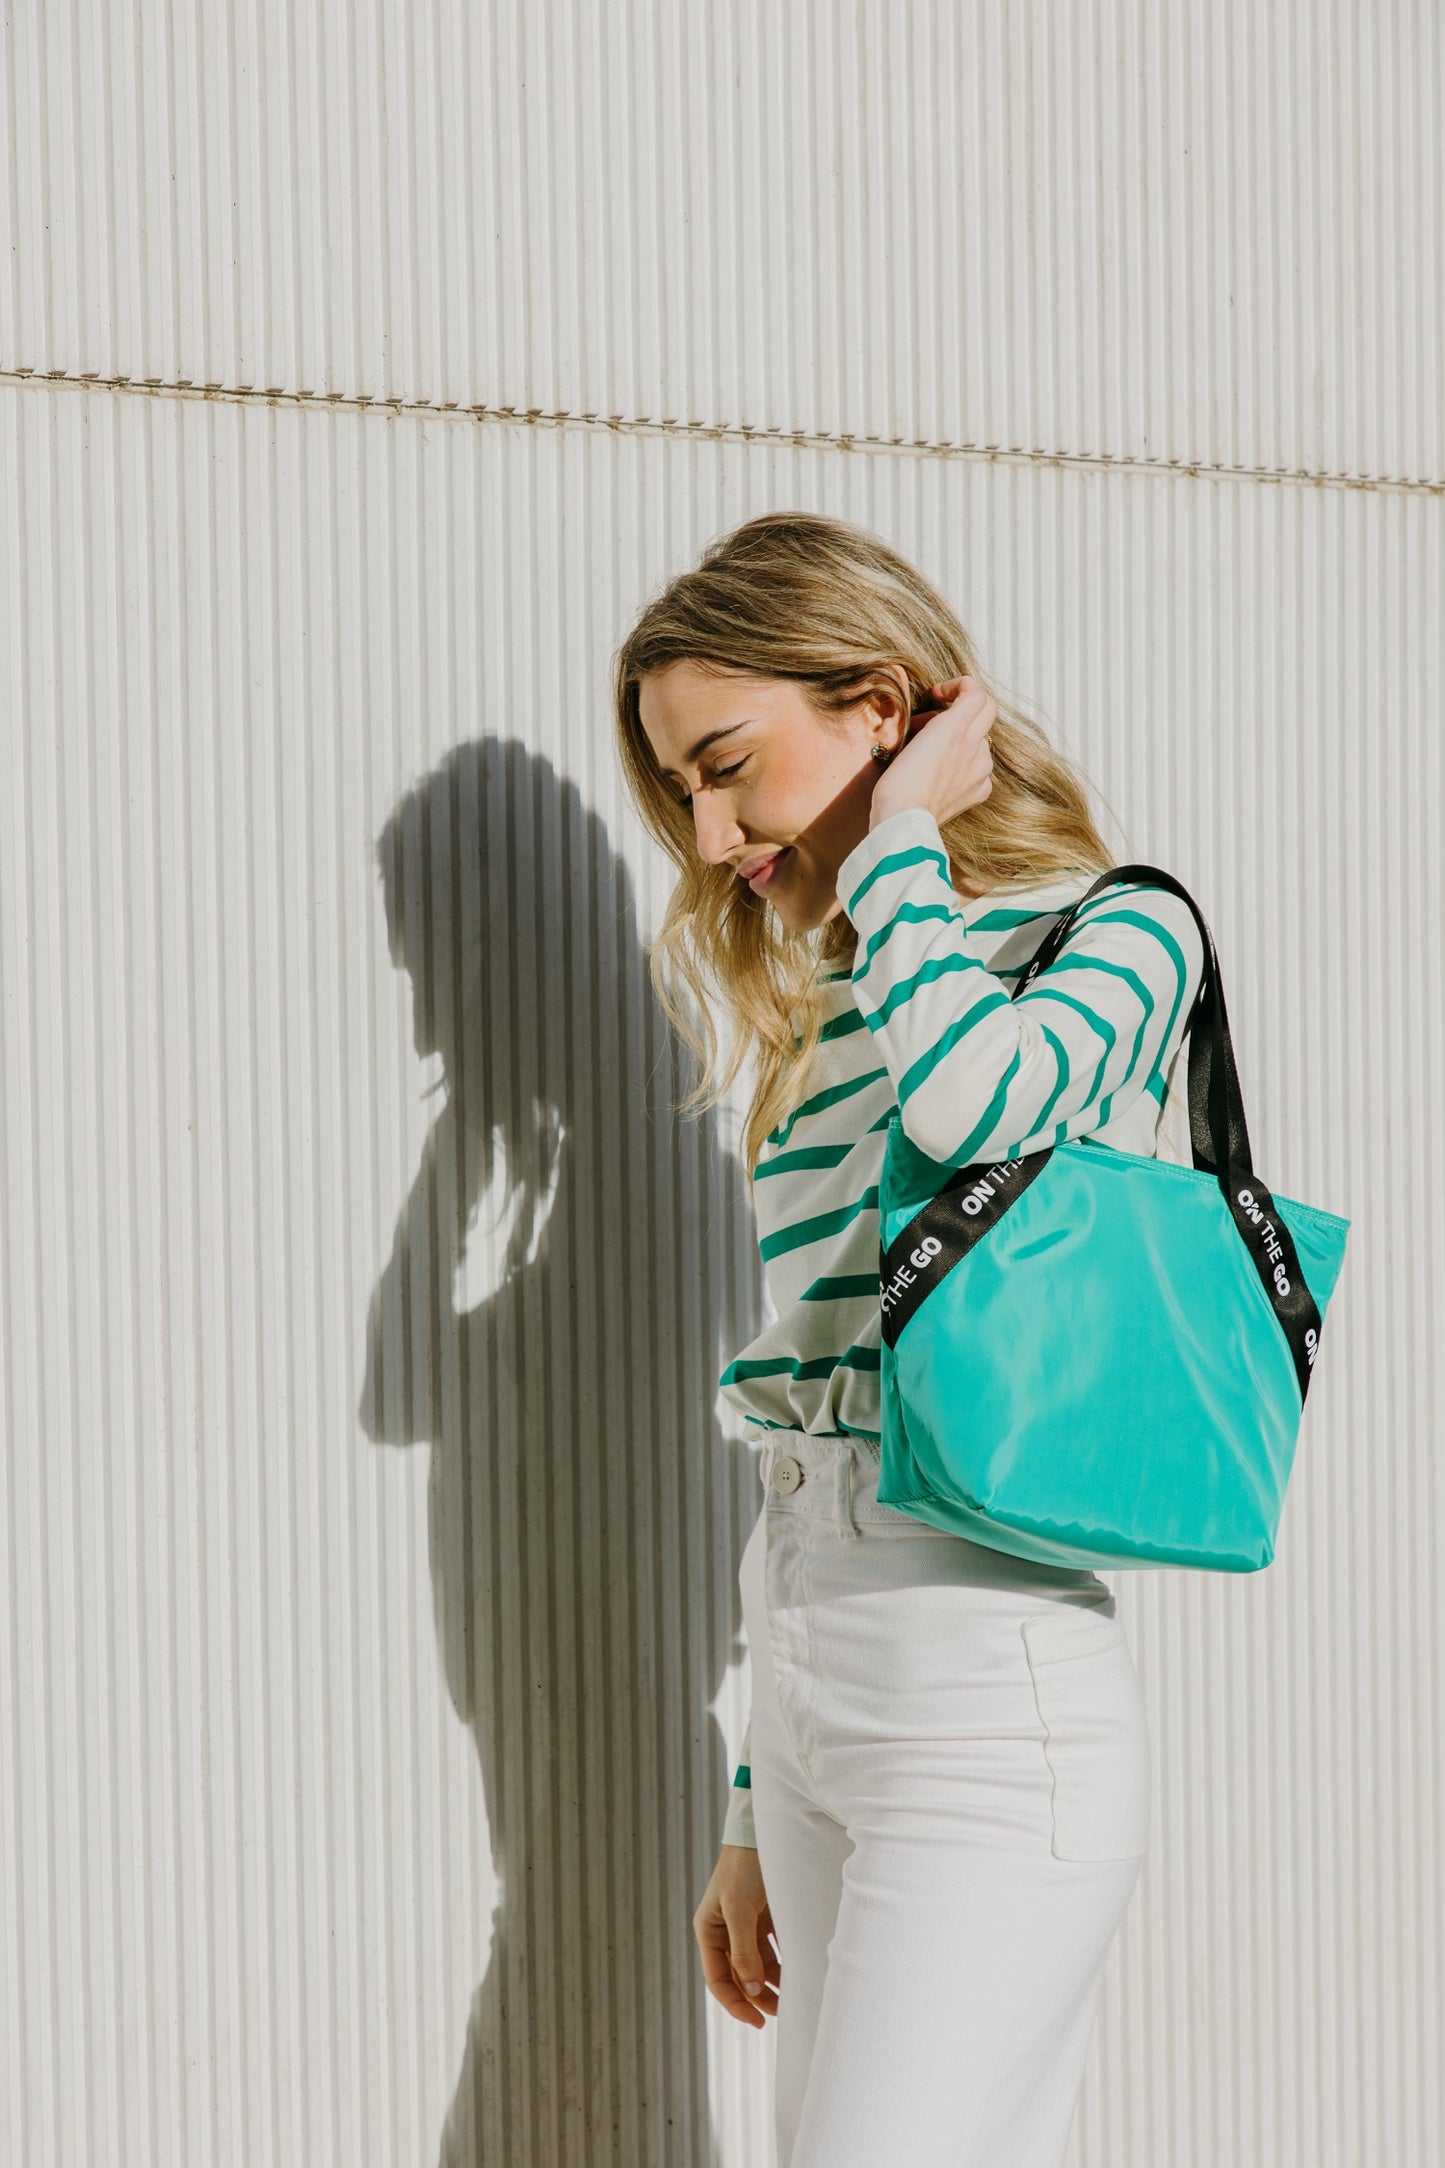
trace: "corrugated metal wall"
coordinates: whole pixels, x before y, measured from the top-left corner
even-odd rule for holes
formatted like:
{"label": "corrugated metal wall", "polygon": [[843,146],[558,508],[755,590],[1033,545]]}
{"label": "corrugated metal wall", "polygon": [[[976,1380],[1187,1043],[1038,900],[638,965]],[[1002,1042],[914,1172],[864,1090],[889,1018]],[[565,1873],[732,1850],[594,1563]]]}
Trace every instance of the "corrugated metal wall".
{"label": "corrugated metal wall", "polygon": [[1073,2168],[1423,2168],[1442,2157],[1441,1321],[1445,1211],[1441,687],[1445,498],[1444,38],[1433,5],[828,7],[48,8],[17,0],[0,28],[0,1183],[0,1681],[0,2160],[20,2164],[494,2163],[767,2168],[771,2038],[734,2027],[701,1993],[692,1935],[747,1696],[735,1571],[758,1491],[712,1388],[763,1304],[731,1111],[697,1125],[645,969],[666,872],[622,800],[610,753],[607,663],[638,602],[715,532],[768,505],[822,506],[884,531],[946,587],[994,667],[1091,768],[1136,854],[1176,866],[1219,942],[1258,1158],[1275,1188],[1355,1218],[1274,1566],[1259,1578],[1118,1575],[1157,1747],[1154,1848],[1114,1949],[1072,2151]]}

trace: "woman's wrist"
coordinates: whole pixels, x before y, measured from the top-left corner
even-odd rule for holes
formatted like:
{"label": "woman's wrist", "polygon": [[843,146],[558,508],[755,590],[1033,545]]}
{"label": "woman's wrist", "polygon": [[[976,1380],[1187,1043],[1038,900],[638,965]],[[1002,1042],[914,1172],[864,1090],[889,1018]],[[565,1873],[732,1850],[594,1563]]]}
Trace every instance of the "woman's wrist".
{"label": "woman's wrist", "polygon": [[875,787],[870,804],[869,831],[896,813],[908,810],[930,811],[929,807],[916,797],[899,797],[886,795],[881,784]]}

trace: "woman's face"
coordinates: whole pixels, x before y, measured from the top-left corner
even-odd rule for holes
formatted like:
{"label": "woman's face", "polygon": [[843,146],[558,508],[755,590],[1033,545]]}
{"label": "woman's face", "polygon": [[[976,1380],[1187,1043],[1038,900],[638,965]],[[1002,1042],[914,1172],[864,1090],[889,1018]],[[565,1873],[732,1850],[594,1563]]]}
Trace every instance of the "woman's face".
{"label": "woman's face", "polygon": [[754,884],[790,930],[802,932],[821,926],[840,909],[836,891],[837,868],[867,831],[873,785],[883,766],[870,754],[873,743],[895,748],[904,735],[906,682],[900,670],[897,699],[881,691],[824,723],[796,681],[725,674],[683,660],[649,672],[638,687],[641,723],[667,784],[683,803],[690,799],[700,856],[706,861],[750,870],[773,854],[781,853]]}

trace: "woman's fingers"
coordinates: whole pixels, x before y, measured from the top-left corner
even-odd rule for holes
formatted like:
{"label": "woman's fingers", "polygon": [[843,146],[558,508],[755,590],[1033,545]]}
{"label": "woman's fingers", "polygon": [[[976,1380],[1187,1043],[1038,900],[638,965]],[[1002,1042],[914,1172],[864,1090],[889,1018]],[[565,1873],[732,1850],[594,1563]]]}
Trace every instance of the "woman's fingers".
{"label": "woman's fingers", "polygon": [[991,750],[989,734],[997,717],[997,704],[993,696],[969,676],[949,681],[935,689],[947,697],[949,711],[957,714],[960,723],[966,726],[985,770],[991,766]]}
{"label": "woman's fingers", "polygon": [[695,1919],[695,1932],[699,1945],[705,1986],[732,2016],[759,2029],[767,2016],[776,2012],[780,1964],[775,1952],[766,1943],[760,1955],[754,1930],[755,1915],[738,1914],[732,1934],[720,1908],[712,1907]]}
{"label": "woman's fingers", "polygon": [[990,733],[997,716],[997,701],[974,679],[968,676],[942,681],[928,689],[930,699],[936,695],[948,703],[941,711],[918,717],[919,727],[910,731],[881,776],[870,778],[870,828],[894,811],[915,806],[931,814],[941,827],[991,795],[993,766]]}
{"label": "woman's fingers", "polygon": [[698,1933],[705,1986],[733,2017],[760,2029],[766,2021],[761,2012],[757,2011],[735,1978],[730,1956],[726,1930],[719,1920],[718,1932]]}
{"label": "woman's fingers", "polygon": [[693,1916],[693,1925],[700,1952],[705,1985],[732,2016],[759,2028],[767,2015],[776,2014],[781,1970],[779,1958],[770,1940],[774,1932],[755,1848],[724,1845],[709,1885]]}
{"label": "woman's fingers", "polygon": [[778,1977],[777,1959],[764,1934],[765,1921],[770,1927],[765,1906],[760,1909],[752,1902],[730,1906],[725,1894],[722,1907],[729,1934],[731,1968],[734,1980],[755,2008],[770,2014],[776,2010],[777,2000],[774,1985]]}
{"label": "woman's fingers", "polygon": [[987,712],[990,728],[996,713],[996,707],[991,696],[971,677],[963,677],[940,682],[928,690],[910,716],[910,726],[924,723],[943,713],[956,712],[961,721],[975,721],[981,713]]}

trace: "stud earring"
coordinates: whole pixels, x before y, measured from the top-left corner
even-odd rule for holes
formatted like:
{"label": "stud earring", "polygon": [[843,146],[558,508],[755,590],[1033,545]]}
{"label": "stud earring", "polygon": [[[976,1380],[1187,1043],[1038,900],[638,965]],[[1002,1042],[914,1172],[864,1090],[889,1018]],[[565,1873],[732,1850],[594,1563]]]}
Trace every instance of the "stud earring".
{"label": "stud earring", "polygon": [[891,757],[890,751],[879,744],[875,743],[871,749],[871,756],[876,760],[887,762]]}

